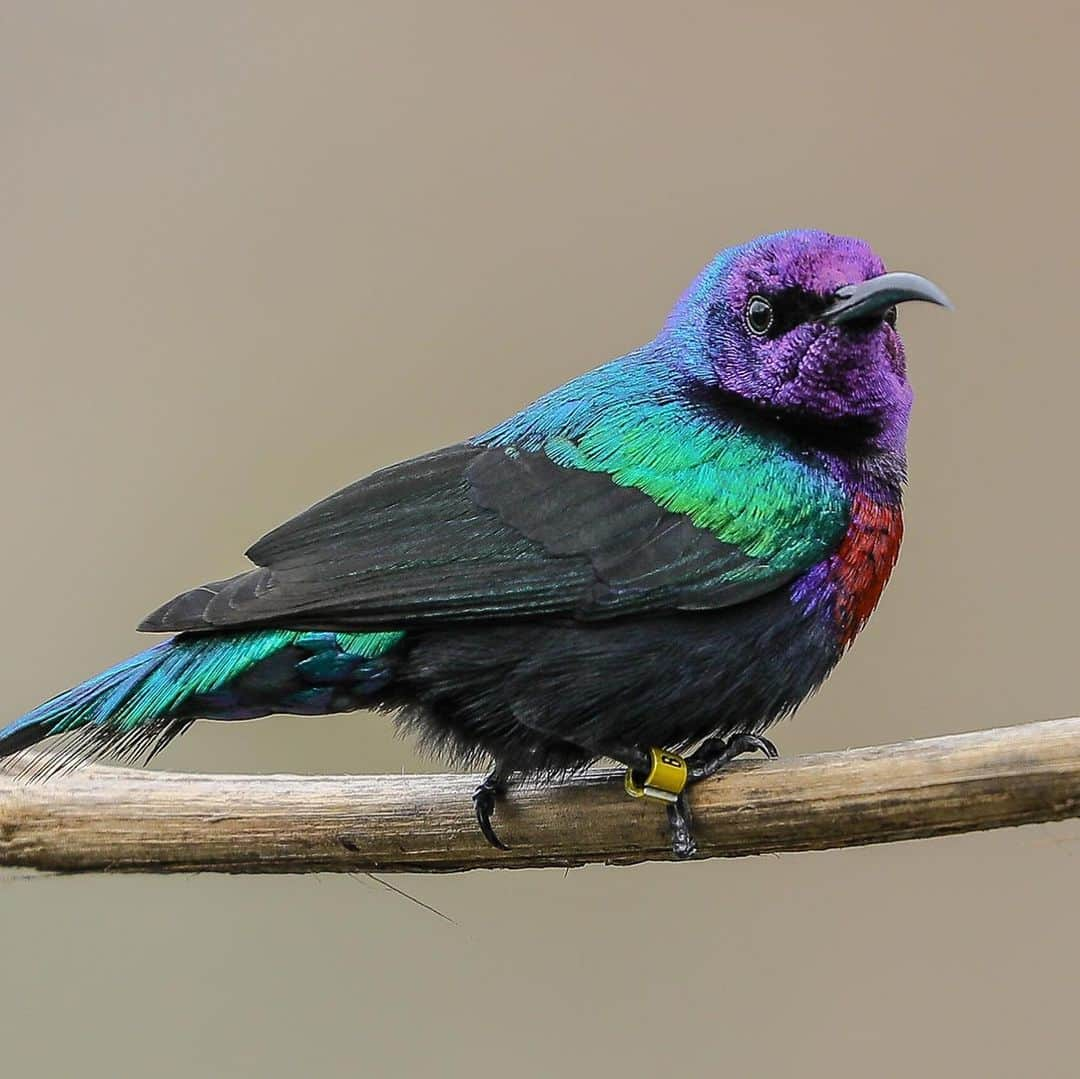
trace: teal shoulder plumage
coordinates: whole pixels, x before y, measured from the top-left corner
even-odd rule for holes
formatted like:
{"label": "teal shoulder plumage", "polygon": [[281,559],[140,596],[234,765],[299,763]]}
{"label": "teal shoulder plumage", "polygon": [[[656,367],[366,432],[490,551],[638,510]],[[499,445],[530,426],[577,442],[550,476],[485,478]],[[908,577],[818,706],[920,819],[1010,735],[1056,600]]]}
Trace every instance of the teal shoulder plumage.
{"label": "teal shoulder plumage", "polygon": [[687,515],[693,523],[740,549],[753,560],[732,572],[750,579],[807,568],[833,551],[847,528],[851,500],[841,485],[824,469],[802,458],[794,449],[734,422],[704,415],[700,408],[674,391],[670,372],[663,378],[655,353],[636,353],[590,372],[554,391],[477,440],[527,451],[543,450],[557,464],[610,475],[617,484],[642,490],[666,510]]}

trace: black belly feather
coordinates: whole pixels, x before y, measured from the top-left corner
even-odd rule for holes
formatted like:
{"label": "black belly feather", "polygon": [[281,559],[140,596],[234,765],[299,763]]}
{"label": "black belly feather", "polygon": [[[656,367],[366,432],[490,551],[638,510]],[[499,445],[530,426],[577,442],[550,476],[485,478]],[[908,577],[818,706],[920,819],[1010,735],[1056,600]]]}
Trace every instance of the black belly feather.
{"label": "black belly feather", "polygon": [[791,711],[822,682],[840,656],[836,640],[826,623],[794,606],[784,590],[720,612],[688,613],[587,624],[566,620],[459,625],[410,633],[395,664],[394,681],[381,700],[384,707],[403,708],[399,721],[439,754],[471,765],[490,755],[503,769],[550,772],[582,767],[602,756],[616,756],[623,746],[685,748],[710,735],[762,730]]}

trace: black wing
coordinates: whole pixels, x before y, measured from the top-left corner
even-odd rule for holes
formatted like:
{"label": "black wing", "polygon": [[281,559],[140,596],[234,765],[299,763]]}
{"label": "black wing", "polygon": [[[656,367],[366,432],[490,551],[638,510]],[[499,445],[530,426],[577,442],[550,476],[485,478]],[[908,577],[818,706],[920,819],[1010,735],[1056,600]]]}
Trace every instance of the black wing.
{"label": "black wing", "polygon": [[259,568],[182,594],[149,616],[139,628],[150,631],[212,630],[254,624],[330,628],[403,628],[436,620],[470,620],[557,614],[587,619],[647,610],[718,608],[770,591],[796,574],[777,574],[680,514],[668,512],[638,489],[616,485],[608,474],[558,466],[543,453],[460,444],[377,472],[331,496],[265,536],[247,552]]}

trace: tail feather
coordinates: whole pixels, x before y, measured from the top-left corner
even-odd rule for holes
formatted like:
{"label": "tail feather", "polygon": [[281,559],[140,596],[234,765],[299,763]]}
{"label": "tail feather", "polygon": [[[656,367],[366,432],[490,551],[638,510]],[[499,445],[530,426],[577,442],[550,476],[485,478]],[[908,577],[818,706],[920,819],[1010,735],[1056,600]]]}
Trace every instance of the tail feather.
{"label": "tail feather", "polygon": [[138,654],[46,702],[0,731],[0,759],[19,753],[48,738],[56,740],[26,763],[25,773],[42,777],[97,757],[147,761],[198,718],[223,719],[251,718],[276,712],[324,713],[360,707],[390,679],[390,669],[385,657],[401,639],[401,633],[326,633],[278,629],[242,633],[181,635]]}

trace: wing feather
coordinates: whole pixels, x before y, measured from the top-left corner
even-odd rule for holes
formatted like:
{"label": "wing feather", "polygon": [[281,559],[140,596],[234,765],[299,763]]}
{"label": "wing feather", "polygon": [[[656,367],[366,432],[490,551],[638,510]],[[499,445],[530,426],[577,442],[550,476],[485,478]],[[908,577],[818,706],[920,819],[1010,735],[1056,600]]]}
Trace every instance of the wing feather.
{"label": "wing feather", "polygon": [[638,488],[618,484],[609,473],[559,465],[543,451],[461,444],[379,471],[333,495],[263,537],[247,551],[256,569],[185,592],[150,615],[139,628],[151,631],[201,631],[248,625],[407,627],[438,621],[557,615],[586,619],[612,617],[638,611],[720,608],[775,589],[796,575],[800,567],[773,568],[680,514],[667,510]]}

